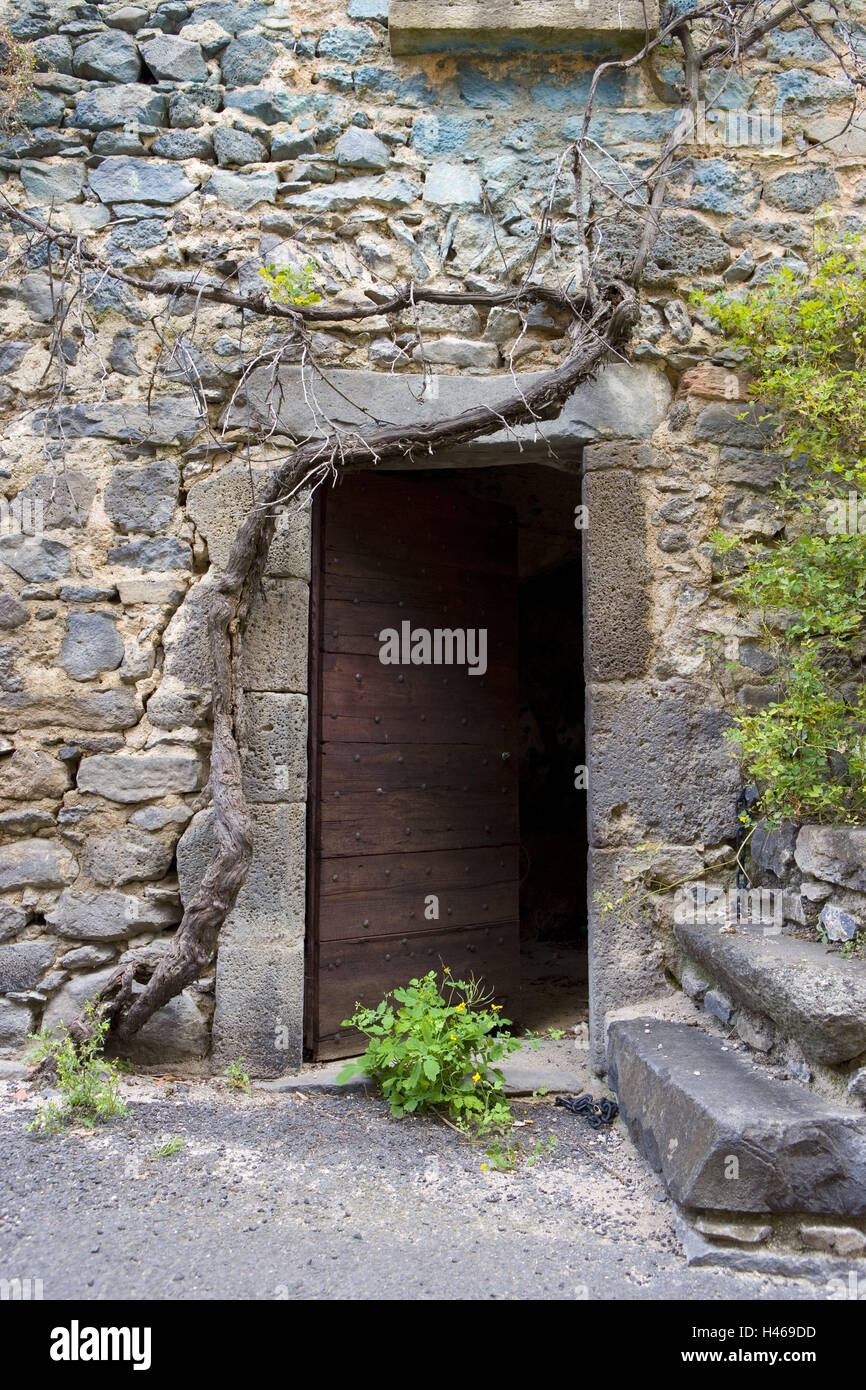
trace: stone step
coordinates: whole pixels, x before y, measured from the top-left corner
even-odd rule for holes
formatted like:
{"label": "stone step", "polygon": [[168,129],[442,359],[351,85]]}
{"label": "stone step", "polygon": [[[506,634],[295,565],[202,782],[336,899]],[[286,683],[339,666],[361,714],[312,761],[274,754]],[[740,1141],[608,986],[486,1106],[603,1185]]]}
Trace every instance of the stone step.
{"label": "stone step", "polygon": [[609,1081],[617,1095],[621,1112],[632,1138],[664,1180],[673,1198],[684,1208],[701,1211],[835,1215],[857,1220],[866,1214],[866,1114],[829,1103],[794,1082],[774,1081],[743,1053],[690,1025],[640,1019],[612,1023],[609,1032]]}
{"label": "stone step", "polygon": [[866,1052],[866,962],[841,957],[822,945],[783,935],[769,935],[760,926],[743,927],[734,934],[720,932],[717,926],[675,925],[675,935],[686,954],[712,977],[740,1006],[769,1017],[786,1036],[795,1039],[812,1062],[833,1066],[848,1062]]}

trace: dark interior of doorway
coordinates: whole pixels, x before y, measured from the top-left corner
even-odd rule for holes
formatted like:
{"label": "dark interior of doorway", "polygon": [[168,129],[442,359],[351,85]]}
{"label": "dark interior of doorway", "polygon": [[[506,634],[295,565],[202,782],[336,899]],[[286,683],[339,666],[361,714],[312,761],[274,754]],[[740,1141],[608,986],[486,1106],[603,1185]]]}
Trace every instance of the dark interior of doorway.
{"label": "dark interior of doorway", "polygon": [[575,524],[575,510],[580,501],[580,473],[534,464],[497,467],[429,472],[430,479],[450,480],[457,489],[514,507],[517,514],[519,555],[520,877],[521,994],[519,1008],[509,1004],[516,1026],[541,1034],[552,1028],[569,1031],[588,1021],[587,893],[586,876],[587,842],[586,791],[576,787],[576,770],[585,764],[581,535]]}

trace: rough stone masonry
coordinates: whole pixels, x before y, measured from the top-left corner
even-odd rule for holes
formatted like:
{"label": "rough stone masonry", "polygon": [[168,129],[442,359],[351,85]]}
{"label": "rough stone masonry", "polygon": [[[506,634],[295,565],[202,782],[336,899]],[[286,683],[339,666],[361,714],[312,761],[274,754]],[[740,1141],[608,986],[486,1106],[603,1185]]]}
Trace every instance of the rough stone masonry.
{"label": "rough stone masonry", "polygon": [[[276,328],[186,294],[147,303],[108,275],[91,275],[63,332],[66,391],[60,403],[47,370],[56,296],[74,292],[52,277],[52,258],[7,226],[0,236],[0,499],[0,1050],[21,1050],[31,1029],[70,1019],[120,962],[151,942],[167,942],[209,853],[207,652],[197,595],[225,554],[256,485],[244,460],[249,431],[272,435],[274,456],[287,437],[314,428],[298,366],[285,366],[278,413],[245,365],[279,347]],[[223,0],[57,4],[30,0],[5,7],[10,31],[36,53],[34,89],[0,150],[2,197],[88,239],[115,266],[223,278],[243,290],[259,286],[262,265],[313,267],[324,297],[369,302],[393,281],[484,289],[527,266],[557,159],[579,129],[594,61],[634,38],[605,2],[583,27],[570,4],[522,6],[547,15],[503,34],[489,6],[425,5],[393,0],[394,42],[389,42],[389,0]],[[587,540],[592,892],[618,879],[631,848],[650,838],[662,845],[675,878],[731,859],[739,772],[722,737],[727,718],[707,664],[707,637],[728,643],[738,699],[754,709],[772,697],[773,672],[754,632],[725,601],[708,536],[717,524],[740,537],[774,537],[785,523],[769,493],[782,461],[765,451],[768,423],[745,400],[748,382],[688,292],[694,287],[759,287],[779,265],[804,275],[816,211],[829,203],[861,230],[866,192],[866,128],[845,125],[848,86],[811,30],[793,24],[775,33],[729,78],[711,134],[684,148],[649,267],[631,364],[616,364],[578,393],[546,435],[583,466],[591,521]],[[217,965],[151,1020],[132,1048],[140,1061],[226,1063],[242,1053],[259,1076],[289,1071],[300,1060],[304,941],[309,509],[299,500],[279,528],[245,650],[248,736],[244,778],[257,836],[253,869],[221,938]],[[560,361],[570,345],[558,311],[534,309],[525,326],[512,310],[419,306],[416,318],[444,400],[460,405]],[[592,926],[593,1054],[603,1066],[606,1022],[622,1006],[664,997],[688,967],[667,907]],[[403,412],[420,407],[405,382],[420,369],[415,317],[408,312],[393,335],[384,317],[313,333],[317,359],[341,387],[333,412],[385,390]],[[647,167],[676,118],[675,71],[662,66],[653,83],[643,67],[602,80],[592,133],[628,166]],[[802,837],[784,853],[815,883],[863,895],[842,845]],[[579,274],[571,190],[563,183],[536,273]],[[782,128],[780,143],[730,143],[742,112],[773,112]],[[600,252],[614,268],[631,248],[616,227]],[[866,5],[851,0],[854,40],[866,51]],[[474,445],[462,462],[502,456],[503,440]],[[831,34],[835,15],[820,2],[809,12]],[[547,446],[530,430],[524,443],[542,462]],[[196,347],[176,346],[194,323]]]}

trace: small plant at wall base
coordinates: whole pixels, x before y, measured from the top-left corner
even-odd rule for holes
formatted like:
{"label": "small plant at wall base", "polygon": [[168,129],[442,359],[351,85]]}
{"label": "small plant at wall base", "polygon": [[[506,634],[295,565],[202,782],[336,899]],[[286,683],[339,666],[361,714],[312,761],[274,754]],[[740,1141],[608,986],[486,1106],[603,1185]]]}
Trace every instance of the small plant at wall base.
{"label": "small plant at wall base", "polygon": [[504,1075],[495,1064],[522,1046],[507,1030],[511,1020],[502,1018],[500,1009],[480,981],[452,981],[447,967],[441,987],[433,971],[386,996],[374,1009],[358,1007],[356,1013],[342,1025],[358,1029],[369,1039],[365,1055],[343,1068],[337,1080],[345,1081],[356,1075],[369,1075],[379,1085],[395,1117],[441,1107],[452,1123],[465,1132],[481,1134],[508,1129],[512,1123],[511,1110],[504,1097]]}
{"label": "small plant at wall base", "polygon": [[762,290],[739,297],[697,295],[738,348],[744,349],[755,375],[752,392],[779,421],[772,448],[792,460],[792,473],[780,483],[779,499],[786,509],[786,529],[779,541],[750,543],[721,529],[710,538],[718,556],[733,558],[739,570],[725,581],[744,613],[757,620],[778,665],[778,697],[754,713],[734,705],[731,738],[739,747],[746,781],[756,781],[762,794],[757,812],[775,825],[783,820],[862,821],[866,815],[866,695],[860,663],[866,655],[866,537],[851,520],[850,496],[866,489],[866,255],[860,241],[823,233],[816,240],[813,270],[806,281],[783,269]]}
{"label": "small plant at wall base", "polygon": [[[32,1061],[37,1063],[50,1056],[54,1062],[61,1101],[50,1100],[39,1103],[35,1120],[27,1127],[31,1132],[56,1133],[73,1121],[91,1129],[99,1122],[129,1113],[119,1094],[119,1075],[116,1067],[102,1057],[102,1050],[109,1023],[107,1019],[94,1019],[92,1032],[84,1044],[77,1048],[65,1027],[62,1038],[53,1037],[46,1029],[31,1037],[36,1044]],[[89,1013],[93,1014],[93,1005],[88,1005]]]}

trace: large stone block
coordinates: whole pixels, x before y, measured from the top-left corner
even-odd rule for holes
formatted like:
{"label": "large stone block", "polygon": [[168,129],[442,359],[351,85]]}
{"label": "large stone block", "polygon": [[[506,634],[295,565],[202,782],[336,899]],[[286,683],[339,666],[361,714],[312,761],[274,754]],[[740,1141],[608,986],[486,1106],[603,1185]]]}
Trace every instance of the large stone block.
{"label": "large stone block", "polygon": [[117,615],[111,612],[71,612],[67,617],[66,630],[58,662],[70,678],[79,681],[89,681],[99,676],[102,672],[116,669],[123,659],[123,642],[117,630]]}
{"label": "large stone block", "polygon": [[180,915],[178,908],[114,891],[95,892],[64,890],[55,907],[45,918],[55,935],[70,939],[104,941],[119,940],[151,930],[159,931],[178,922]]}
{"label": "large stone block", "polygon": [[170,205],[182,200],[195,190],[195,185],[187,179],[180,168],[173,164],[163,164],[157,161],[127,156],[110,156],[89,173],[89,186],[103,203],[121,203],[134,202],[147,204]]}
{"label": "large stone block", "polygon": [[173,847],[134,827],[125,826],[106,834],[88,837],[85,853],[85,867],[93,880],[102,886],[117,887],[135,881],[155,881],[164,877],[170,868],[173,857]]}
{"label": "large stone block", "polygon": [[4,993],[30,990],[34,988],[46,969],[52,964],[54,956],[54,946],[36,942],[22,942],[0,946],[0,993]]}
{"label": "large stone block", "polygon": [[156,1012],[136,1035],[117,1050],[136,1063],[148,1065],[197,1060],[206,1056],[210,1048],[210,1028],[207,1018],[197,1002],[194,992],[183,991]]}
{"label": "large stone block", "polygon": [[717,1039],[685,1025],[642,1019],[611,1024],[609,1080],[616,1090],[622,1115],[635,1142],[662,1177],[676,1201],[687,1208],[720,1211],[794,1213],[819,1212],[856,1218],[866,1214],[866,1117],[842,1106],[831,1105],[795,1083],[778,1082]]}
{"label": "large stone block", "polygon": [[[210,562],[218,569],[225,569],[238,528],[259,497],[258,476],[243,464],[233,464],[194,485],[188,492],[187,513],[207,542]],[[310,506],[294,499],[279,511],[275,532],[269,552],[266,574],[273,576],[310,579]]]}
{"label": "large stone block", "polygon": [[[274,805],[254,805],[251,809],[253,856],[249,871],[233,909],[221,931],[221,942],[253,947],[279,943],[299,945],[304,939],[306,871],[306,808],[302,803]],[[178,874],[182,901],[188,905],[201,883],[202,877],[217,847],[212,810],[197,814],[180,841],[177,850]]]}
{"label": "large stone block", "polygon": [[93,999],[106,984],[114,972],[114,966],[74,977],[49,1001],[43,1016],[43,1026],[51,1032],[59,1032],[61,1025],[69,1025],[78,1017],[87,1002]]}
{"label": "large stone block", "polygon": [[73,881],[78,871],[78,865],[72,854],[63,846],[44,839],[28,839],[0,847],[0,891],[34,888],[61,888]]}
{"label": "large stone block", "polygon": [[[375,416],[399,425],[428,424],[445,416],[511,399],[518,390],[526,391],[539,379],[535,372],[487,376],[447,375],[437,377],[435,393],[422,396],[419,376],[336,369],[317,388],[318,413],[311,408],[300,367],[285,367],[274,376],[268,368],[252,372],[246,385],[254,422],[272,429],[274,411],[282,430],[300,437],[323,434],[323,417],[343,426],[371,428]],[[499,462],[503,448],[521,441],[523,462],[549,461],[549,447],[566,456],[584,444],[614,438],[647,439],[666,417],[672,391],[665,375],[649,367],[615,364],[600,371],[596,379],[577,388],[554,420],[509,431],[499,430],[469,445],[440,453],[436,461],[448,465]],[[246,409],[236,423],[246,424]]]}
{"label": "large stone block", "polygon": [[242,679],[244,689],[252,691],[272,691],[305,694],[307,689],[309,588],[305,581],[267,578],[262,581],[244,636]]}
{"label": "large stone block", "polygon": [[0,999],[0,1050],[7,1053],[21,1051],[28,1046],[28,1036],[32,1029],[32,1011],[29,1005],[22,1002],[5,999]]}
{"label": "large stone block", "polygon": [[588,508],[589,524],[583,546],[587,678],[591,681],[620,680],[645,674],[652,648],[652,638],[649,628],[651,608],[651,577],[646,557],[647,543],[646,508],[640,486],[632,474],[619,469],[586,473],[583,485],[583,503]]}
{"label": "large stone block", "polygon": [[685,952],[712,975],[713,979],[749,1010],[770,1017],[784,1034],[795,1039],[812,1061],[832,1066],[841,1064],[866,1053],[866,964],[829,953],[824,945],[782,935],[764,935],[759,928],[734,934],[720,934],[716,928],[676,923],[675,933]]}
{"label": "large stone block", "polygon": [[176,464],[168,460],[161,460],[152,464],[138,465],[120,465],[114,468],[104,496],[104,509],[115,527],[124,533],[143,532],[151,537],[162,534],[170,524],[177,501],[181,475]]}
{"label": "large stone block", "polygon": [[797,836],[794,856],[798,867],[806,874],[866,893],[866,826],[829,826],[807,825],[802,828]]}
{"label": "large stone block", "polygon": [[72,438],[104,438],[126,443],[149,443],[155,445],[189,444],[203,423],[191,393],[181,395],[155,396],[149,404],[118,401],[75,405],[45,414],[40,411],[34,418],[34,427],[46,427],[49,434]]}
{"label": "large stone block", "polygon": [[70,785],[69,771],[56,757],[38,750],[22,747],[16,749],[9,758],[4,761],[0,778],[0,797],[16,800],[38,800],[44,798],[61,798]]}
{"label": "large stone block", "polygon": [[250,693],[245,696],[245,713],[247,740],[242,755],[243,787],[245,795],[251,802],[260,803],[305,801],[306,795],[307,769],[307,701],[305,696],[294,694]]}
{"label": "large stone block", "polygon": [[213,1025],[213,1071],[220,1072],[232,1061],[242,1058],[252,1074],[261,1077],[272,1077],[298,1070],[302,1059],[303,1029],[304,956],[302,946],[278,943],[266,947],[229,944],[220,947],[217,964],[216,1003]]}
{"label": "large stone block", "polygon": [[185,793],[198,790],[202,785],[203,771],[200,759],[193,753],[179,750],[168,752],[97,754],[83,759],[79,767],[77,783],[79,792],[91,792],[117,802],[128,803],[157,799],[172,793]]}
{"label": "large stone block", "polygon": [[533,51],[539,47],[560,49],[579,45],[589,38],[600,36],[613,37],[618,46],[631,47],[645,35],[646,26],[655,27],[658,22],[658,4],[652,0],[645,6],[638,0],[593,0],[592,5],[575,4],[573,0],[525,0],[519,5],[505,6],[497,0],[438,0],[434,6],[427,0],[391,0],[389,25],[392,51],[396,54],[477,49],[499,51],[504,41],[512,52],[516,46]]}
{"label": "large stone block", "polygon": [[[606,1064],[606,1028],[609,1015],[617,1009],[646,1000],[664,998],[669,992],[665,977],[663,947],[647,907],[638,901],[624,908],[615,906],[629,886],[628,874],[633,867],[633,861],[627,850],[609,851],[590,849],[588,856],[589,948],[590,1024],[593,1066],[604,1072]],[[603,902],[614,904],[608,911],[603,910]]]}
{"label": "large stone block", "polygon": [[140,718],[140,706],[131,690],[119,689],[88,695],[59,694],[49,695],[30,693],[0,694],[0,728],[11,730],[37,728],[49,726],[76,731],[117,731],[133,727]]}
{"label": "large stone block", "polygon": [[658,693],[621,691],[590,688],[589,750],[590,842],[601,847],[650,839],[676,843],[699,841],[714,845],[729,837],[736,829],[736,798],[740,783],[739,766],[723,734],[730,723],[727,713],[709,706],[709,693],[696,688],[665,688]]}

